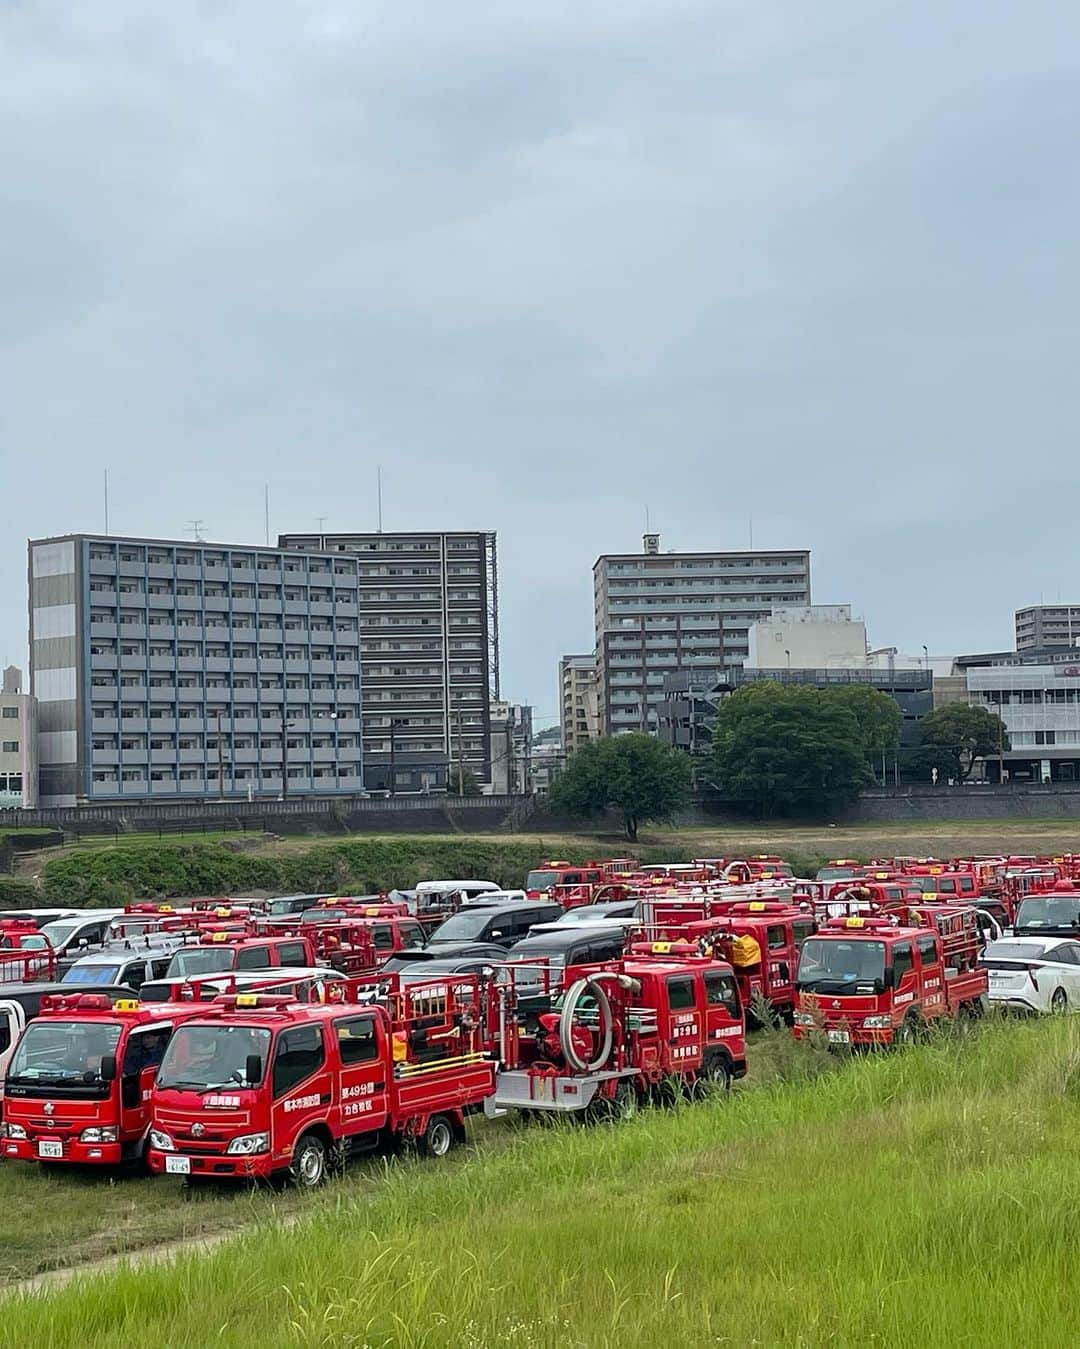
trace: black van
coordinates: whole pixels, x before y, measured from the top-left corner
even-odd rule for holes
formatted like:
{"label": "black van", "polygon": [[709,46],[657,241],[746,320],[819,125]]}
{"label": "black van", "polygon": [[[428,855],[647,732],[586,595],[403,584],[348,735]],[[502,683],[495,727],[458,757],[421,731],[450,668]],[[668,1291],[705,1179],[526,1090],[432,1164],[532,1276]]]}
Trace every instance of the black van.
{"label": "black van", "polygon": [[562,967],[603,962],[618,959],[624,952],[627,930],[622,924],[613,923],[609,926],[568,925],[564,930],[550,930],[530,936],[515,944],[509,955],[512,962],[543,961],[549,965]]}
{"label": "black van", "polygon": [[488,942],[506,948],[526,937],[531,927],[536,924],[555,921],[563,912],[559,904],[552,902],[514,901],[485,907],[473,906],[465,907],[438,926],[428,938],[428,947],[447,942]]}

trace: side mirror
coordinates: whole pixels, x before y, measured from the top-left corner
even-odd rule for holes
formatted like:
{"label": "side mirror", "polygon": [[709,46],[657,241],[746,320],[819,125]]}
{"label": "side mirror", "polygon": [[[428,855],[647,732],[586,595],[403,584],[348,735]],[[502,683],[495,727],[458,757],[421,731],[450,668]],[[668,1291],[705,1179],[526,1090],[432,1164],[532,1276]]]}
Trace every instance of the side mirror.
{"label": "side mirror", "polygon": [[500,930],[495,930],[490,933],[491,939],[496,941],[503,937],[504,933]]}
{"label": "side mirror", "polygon": [[77,944],[79,948],[84,948],[89,945],[88,938],[82,937],[78,939]]}
{"label": "side mirror", "polygon": [[116,1078],[117,1072],[117,1060],[115,1055],[110,1054],[102,1056],[100,1067],[100,1077],[103,1082],[111,1082]]}
{"label": "side mirror", "polygon": [[256,1086],[262,1081],[263,1066],[262,1057],[257,1054],[251,1054],[246,1057],[245,1064],[245,1077],[249,1086]]}

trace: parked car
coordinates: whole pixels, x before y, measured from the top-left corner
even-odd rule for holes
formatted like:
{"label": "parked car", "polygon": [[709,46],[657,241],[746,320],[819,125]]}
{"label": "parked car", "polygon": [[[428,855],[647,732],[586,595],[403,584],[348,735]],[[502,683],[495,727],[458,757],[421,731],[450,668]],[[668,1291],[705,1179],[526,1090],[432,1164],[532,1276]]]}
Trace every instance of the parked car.
{"label": "parked car", "polygon": [[393,972],[439,961],[458,959],[476,959],[489,962],[506,961],[507,949],[491,943],[462,941],[464,942],[445,942],[433,947],[429,945],[421,949],[403,951],[385,961],[381,967],[381,972]]}
{"label": "parked car", "polygon": [[111,937],[109,930],[112,920],[121,914],[122,909],[97,910],[89,915],[67,917],[45,924],[41,929],[42,934],[52,946],[58,961],[65,967],[79,957],[101,948]]}
{"label": "parked car", "polygon": [[509,953],[509,958],[514,964],[535,962],[553,969],[588,964],[594,964],[617,959],[623,955],[626,933],[621,923],[608,925],[572,926],[565,929],[546,925],[543,932],[533,934],[514,944]]}
{"label": "parked car", "polygon": [[502,966],[478,956],[470,957],[423,961],[404,966],[398,972],[401,982],[406,984],[441,978],[443,976],[472,974],[481,975],[491,971],[497,978]]}
{"label": "parked car", "polygon": [[562,912],[562,907],[556,903],[540,901],[532,902],[515,901],[489,907],[471,905],[448,918],[433,931],[428,940],[428,947],[437,946],[446,942],[488,942],[507,948],[526,936],[533,924],[554,921]]}
{"label": "parked car", "polygon": [[1048,893],[1026,897],[1019,906],[1013,929],[1015,936],[1061,936],[1065,937],[1080,935],[1080,893]]}
{"label": "parked car", "polygon": [[176,977],[161,978],[145,982],[140,989],[140,1001],[145,1002],[184,1001],[188,995],[184,990],[198,990],[200,1000],[210,1001],[222,992],[240,992],[263,989],[271,993],[306,995],[317,985],[344,981],[346,976],[338,971],[322,966],[307,967],[282,967],[236,973],[231,972],[192,976],[188,979]]}
{"label": "parked car", "polygon": [[323,900],[332,897],[326,894],[306,894],[302,895],[281,896],[267,901],[265,912],[268,918],[284,918],[303,914]]}
{"label": "parked car", "polygon": [[1080,942],[1070,939],[1018,936],[991,943],[982,953],[979,963],[987,969],[989,978],[988,1001],[1000,1006],[1037,1013],[1080,1011]]}
{"label": "parked car", "polygon": [[608,921],[626,919],[634,919],[638,917],[638,900],[626,900],[579,906],[568,910],[560,916],[555,925],[561,928],[580,924],[591,925]]}
{"label": "parked car", "polygon": [[172,951],[149,948],[136,953],[128,952],[103,952],[78,959],[65,972],[61,981],[62,986],[124,986],[137,993],[147,980],[164,978],[172,958]]}

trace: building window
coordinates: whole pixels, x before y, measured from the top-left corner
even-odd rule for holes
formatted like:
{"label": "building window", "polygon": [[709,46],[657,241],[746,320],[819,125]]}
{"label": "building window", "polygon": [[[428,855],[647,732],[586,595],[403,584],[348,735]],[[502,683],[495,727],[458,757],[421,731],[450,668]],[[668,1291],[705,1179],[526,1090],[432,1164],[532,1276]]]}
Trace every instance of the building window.
{"label": "building window", "polygon": [[17,719],[19,715],[19,711],[18,707],[12,706],[5,706],[0,711],[0,715],[5,719]]}
{"label": "building window", "polygon": [[19,752],[19,741],[5,741],[0,744],[0,749],[4,753],[9,753],[13,754]]}

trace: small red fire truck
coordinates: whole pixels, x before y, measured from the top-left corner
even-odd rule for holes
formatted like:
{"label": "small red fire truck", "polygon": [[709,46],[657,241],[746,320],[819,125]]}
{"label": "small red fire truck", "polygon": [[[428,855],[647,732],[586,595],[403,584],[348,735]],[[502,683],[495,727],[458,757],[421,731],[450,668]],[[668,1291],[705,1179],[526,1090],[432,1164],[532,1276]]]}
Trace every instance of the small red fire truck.
{"label": "small red fire truck", "polygon": [[4,1123],[0,1127],[4,1157],[50,1163],[117,1164],[142,1160],[149,1123],[149,1098],[155,1075],[175,1026],[201,1009],[197,1007],[165,1004],[143,1007],[135,999],[114,1001],[103,993],[44,997],[40,1014],[26,1026],[12,1057],[4,1086]]}
{"label": "small red fire truck", "polygon": [[983,944],[975,909],[968,906],[935,906],[875,916],[832,919],[803,945],[797,976],[798,995],[794,1031],[797,1038],[821,1026],[832,1045],[875,1046],[910,1042],[931,1022],[939,1018],[981,1014],[986,1005],[988,973],[976,963]]}
{"label": "small red fire truck", "polygon": [[[540,1015],[535,1033],[527,1029],[528,1016],[519,1009],[514,966],[505,966],[506,977],[491,983],[489,1025],[503,1067],[486,1110],[492,1116],[511,1108],[530,1111],[618,1116],[631,1112],[641,1101],[679,1087],[691,1090],[728,1086],[733,1078],[745,1076],[745,1026],[732,966],[691,952],[672,954],[670,945],[661,943],[661,950],[580,970],[574,983],[551,1001],[551,1010]],[[530,972],[529,994],[535,990],[535,971]]]}
{"label": "small red fire truck", "polygon": [[169,1047],[153,1095],[149,1159],[151,1170],[195,1179],[286,1175],[303,1188],[321,1184],[331,1164],[393,1142],[410,1142],[431,1155],[442,1156],[463,1137],[465,1116],[480,1110],[494,1089],[495,1064],[483,1048],[479,983],[475,976],[453,976],[401,985],[394,974],[372,980],[347,981],[344,999],[370,996],[368,1004],[344,1001],[315,1006],[299,1004],[286,996],[252,993],[219,998],[178,1030]]}

